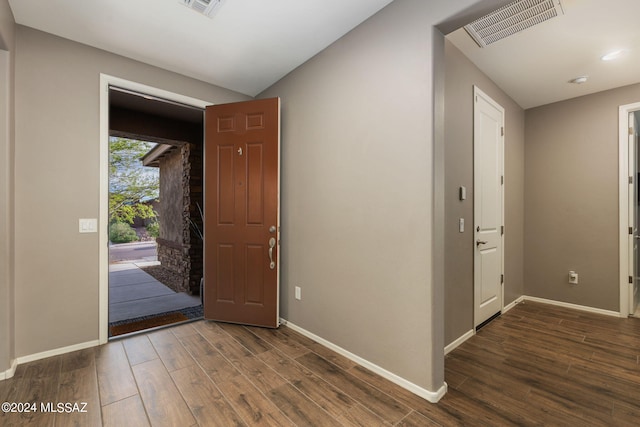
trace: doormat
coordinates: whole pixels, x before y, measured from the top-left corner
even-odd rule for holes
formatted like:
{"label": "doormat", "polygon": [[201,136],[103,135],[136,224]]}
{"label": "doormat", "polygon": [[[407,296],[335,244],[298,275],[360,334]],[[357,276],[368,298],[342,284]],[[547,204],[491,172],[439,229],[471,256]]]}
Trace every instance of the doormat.
{"label": "doormat", "polygon": [[112,337],[125,334],[171,324],[189,320],[189,318],[180,312],[174,312],[151,317],[145,319],[117,325],[110,326],[110,336]]}

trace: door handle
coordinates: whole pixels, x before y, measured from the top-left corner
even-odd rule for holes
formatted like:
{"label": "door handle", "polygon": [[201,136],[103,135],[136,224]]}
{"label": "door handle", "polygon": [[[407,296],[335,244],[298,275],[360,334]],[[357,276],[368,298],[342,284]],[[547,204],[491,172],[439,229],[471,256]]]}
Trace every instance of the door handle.
{"label": "door handle", "polygon": [[487,241],[477,240],[476,242],[476,246],[478,246],[482,244],[486,244],[489,242]]}
{"label": "door handle", "polygon": [[268,253],[270,261],[270,269],[272,269],[272,271],[275,267],[275,263],[273,260],[273,248],[275,247],[276,243],[276,239],[273,237],[272,236],[269,240],[269,248]]}

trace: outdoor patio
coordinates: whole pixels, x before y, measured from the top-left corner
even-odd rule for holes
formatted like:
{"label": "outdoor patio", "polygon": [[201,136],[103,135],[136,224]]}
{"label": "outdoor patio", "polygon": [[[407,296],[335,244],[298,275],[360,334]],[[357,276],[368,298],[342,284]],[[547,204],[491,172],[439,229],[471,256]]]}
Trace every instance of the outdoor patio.
{"label": "outdoor patio", "polygon": [[140,267],[159,264],[156,262],[127,262],[110,264],[109,269],[109,323],[174,311],[200,305],[200,297],[189,295],[185,293],[176,293],[150,275],[143,271]]}

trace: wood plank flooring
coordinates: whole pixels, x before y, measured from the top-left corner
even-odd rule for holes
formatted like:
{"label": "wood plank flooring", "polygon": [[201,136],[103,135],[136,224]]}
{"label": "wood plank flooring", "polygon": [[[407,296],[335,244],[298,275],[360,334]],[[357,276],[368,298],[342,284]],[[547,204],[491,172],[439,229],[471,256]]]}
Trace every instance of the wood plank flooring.
{"label": "wood plank flooring", "polygon": [[[0,402],[36,403],[38,412],[0,414],[1,426],[35,425],[40,426],[304,426],[521,426],[525,425],[590,426],[640,425],[640,319],[620,319],[529,302],[520,304],[490,324],[446,357],[445,376],[450,391],[437,405],[429,403],[286,327],[272,330],[201,321],[113,341],[109,344],[21,365],[13,378],[0,382]],[[86,413],[42,413],[40,404],[87,402]]]}

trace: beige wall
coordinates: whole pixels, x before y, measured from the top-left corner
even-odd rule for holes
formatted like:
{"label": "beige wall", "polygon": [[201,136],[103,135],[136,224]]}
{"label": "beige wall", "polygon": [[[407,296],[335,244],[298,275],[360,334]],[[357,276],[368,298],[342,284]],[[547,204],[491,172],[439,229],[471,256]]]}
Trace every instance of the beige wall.
{"label": "beige wall", "polygon": [[[434,216],[434,189],[435,185],[434,152],[433,70],[441,55],[432,45],[444,42],[431,28],[454,11],[449,1],[396,0],[386,8],[263,93],[259,97],[278,96],[282,97],[282,315],[290,321],[428,390],[435,391],[443,385],[442,281],[438,278],[436,253],[442,252],[434,241],[440,219]],[[294,300],[294,286],[302,287],[302,301]]]}
{"label": "beige wall", "polygon": [[13,189],[14,127],[14,38],[15,24],[7,0],[0,0],[0,379],[10,369],[15,356],[14,325],[14,289],[13,264],[14,220],[13,212],[14,196]]}
{"label": "beige wall", "polygon": [[15,248],[16,318],[15,332],[17,356],[23,356],[98,339],[98,283],[99,255],[98,234],[78,234],[78,218],[97,218],[99,214],[99,86],[100,72],[184,95],[219,103],[247,99],[242,95],[115,55],[24,27],[18,26],[16,53],[16,148],[15,168],[16,242]]}
{"label": "beige wall", "polygon": [[[523,268],[524,242],[524,110],[509,97],[473,64],[451,42],[445,41],[446,62],[445,109],[445,311],[445,343],[449,344],[473,328],[473,269],[474,256],[473,209],[473,85],[477,86],[505,109],[505,271],[504,300],[507,305],[523,294],[524,286]],[[459,200],[459,186],[466,186],[467,198],[463,201]],[[465,218],[465,233],[459,233],[459,218]]]}
{"label": "beige wall", "polygon": [[[525,294],[533,296],[614,311],[619,311],[618,204],[618,106],[640,101],[640,84],[620,88],[527,110],[526,117],[525,207],[526,211],[525,236]],[[579,275],[579,285],[567,284],[569,270],[575,270]]]}

